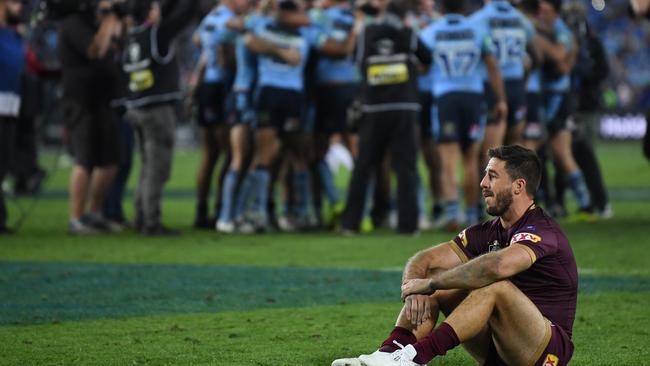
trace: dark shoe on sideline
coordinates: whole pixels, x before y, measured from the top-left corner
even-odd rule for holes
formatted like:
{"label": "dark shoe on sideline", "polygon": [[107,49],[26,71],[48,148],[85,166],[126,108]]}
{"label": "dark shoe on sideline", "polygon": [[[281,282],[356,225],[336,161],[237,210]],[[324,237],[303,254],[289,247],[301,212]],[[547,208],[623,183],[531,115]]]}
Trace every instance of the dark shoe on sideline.
{"label": "dark shoe on sideline", "polygon": [[15,230],[12,229],[5,226],[1,226],[3,227],[0,227],[0,235],[11,235],[15,234]]}
{"label": "dark shoe on sideline", "polygon": [[209,219],[208,217],[204,216],[197,216],[195,219],[194,224],[194,228],[199,229],[209,229],[211,230],[215,228],[215,220]]}
{"label": "dark shoe on sideline", "polygon": [[181,231],[176,229],[172,229],[165,226],[161,224],[154,226],[145,228],[142,230],[142,234],[148,236],[158,236],[177,237],[181,235]]}

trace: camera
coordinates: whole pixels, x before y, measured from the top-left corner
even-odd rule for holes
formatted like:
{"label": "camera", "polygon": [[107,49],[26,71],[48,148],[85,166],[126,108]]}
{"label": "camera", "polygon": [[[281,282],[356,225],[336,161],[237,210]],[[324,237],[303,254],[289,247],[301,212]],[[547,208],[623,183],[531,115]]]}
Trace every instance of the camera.
{"label": "camera", "polygon": [[46,14],[46,18],[53,20],[61,19],[73,14],[90,12],[93,8],[94,4],[94,0],[44,0],[41,4],[41,9]]}
{"label": "camera", "polygon": [[113,14],[121,19],[125,17],[129,14],[130,6],[126,1],[118,1],[112,3],[110,7],[103,7],[98,9],[100,15],[104,15]]}

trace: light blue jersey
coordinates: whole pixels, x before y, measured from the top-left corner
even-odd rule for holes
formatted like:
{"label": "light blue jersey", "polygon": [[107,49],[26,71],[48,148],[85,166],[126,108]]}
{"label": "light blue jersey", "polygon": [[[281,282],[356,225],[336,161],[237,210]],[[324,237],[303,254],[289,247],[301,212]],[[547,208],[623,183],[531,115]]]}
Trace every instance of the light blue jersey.
{"label": "light blue jersey", "polygon": [[203,81],[213,83],[222,81],[229,76],[226,71],[220,66],[218,58],[218,47],[223,43],[229,43],[234,45],[237,37],[237,32],[231,30],[226,27],[226,23],[235,16],[234,12],[226,6],[221,5],[209,13],[202,21],[197,30],[199,36],[201,40],[202,55],[207,58],[206,66]]}
{"label": "light blue jersey", "polygon": [[[534,27],[530,22],[521,12],[512,6],[508,0],[493,0],[484,5],[481,9],[474,13],[470,18],[475,21],[483,24],[489,31],[490,36],[495,47],[495,54],[500,67],[501,75],[504,80],[523,80],[525,72],[524,61],[526,54],[526,46],[533,40],[535,33]],[[483,68],[485,80],[489,79],[485,68]]]}
{"label": "light blue jersey", "polygon": [[447,14],[438,21],[423,30],[420,36],[422,40],[433,53],[433,93],[435,97],[452,92],[464,92],[483,93],[483,77],[479,65],[483,63],[481,58],[486,54],[494,53],[492,42],[485,27],[461,15],[455,14]]}
{"label": "light blue jersey", "polygon": [[298,91],[303,91],[304,85],[304,71],[311,48],[319,48],[324,43],[326,35],[316,27],[291,28],[280,24],[274,20],[270,20],[262,23],[255,27],[254,33],[258,37],[278,47],[293,48],[298,50],[302,59],[298,65],[290,65],[278,57],[267,55],[258,55],[258,86],[261,87],[267,86]]}
{"label": "light blue jersey", "polygon": [[526,91],[532,93],[540,93],[541,91],[541,72],[538,67],[537,69],[531,70],[531,71],[528,78],[526,87]]}
{"label": "light blue jersey", "polygon": [[[312,23],[319,27],[331,39],[337,42],[344,42],[349,36],[354,26],[355,19],[351,9],[339,7],[331,7],[323,10],[319,9],[311,11],[309,15]],[[351,56],[338,58],[321,55],[318,60],[316,74],[318,83],[350,83],[360,81],[360,75],[356,64]]]}
{"label": "light blue jersey", "polygon": [[[237,69],[233,87],[234,92],[252,91],[257,78],[257,58],[245,45],[242,36],[238,36],[236,43],[236,59]],[[245,20],[244,26],[248,30],[253,30],[260,24],[271,21],[269,17],[263,16],[256,13],[251,13]]]}
{"label": "light blue jersey", "polygon": [[[563,21],[558,17],[553,25],[557,43],[558,42],[565,46],[566,52],[571,52],[573,48],[573,36],[571,31]],[[542,86],[544,91],[563,93],[569,91],[570,87],[570,74],[566,74],[557,79],[548,81],[544,79]]]}

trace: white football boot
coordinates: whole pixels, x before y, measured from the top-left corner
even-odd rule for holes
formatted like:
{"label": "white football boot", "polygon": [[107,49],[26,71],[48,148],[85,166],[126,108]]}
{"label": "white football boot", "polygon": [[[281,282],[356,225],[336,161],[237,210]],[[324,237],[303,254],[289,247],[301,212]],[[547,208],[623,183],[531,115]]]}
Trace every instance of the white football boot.
{"label": "white football boot", "polygon": [[412,361],[418,353],[412,345],[408,345],[405,347],[396,341],[392,341],[401,348],[391,353],[377,351],[369,355],[362,355],[358,358],[363,366],[423,366]]}
{"label": "white football boot", "polygon": [[333,361],[331,365],[332,366],[363,366],[361,362],[358,358],[345,358],[341,359],[338,359]]}

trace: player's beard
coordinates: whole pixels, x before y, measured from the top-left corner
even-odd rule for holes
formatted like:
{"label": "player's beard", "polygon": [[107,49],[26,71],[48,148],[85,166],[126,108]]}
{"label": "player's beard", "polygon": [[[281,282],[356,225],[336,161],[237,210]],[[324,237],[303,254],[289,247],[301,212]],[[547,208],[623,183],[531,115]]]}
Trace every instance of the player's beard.
{"label": "player's beard", "polygon": [[511,205],[513,201],[513,197],[512,192],[508,189],[504,189],[504,190],[497,192],[494,197],[495,199],[495,205],[491,207],[487,206],[486,211],[487,213],[493,216],[502,216],[506,212],[507,212]]}
{"label": "player's beard", "polygon": [[16,26],[22,22],[21,14],[17,14],[13,13],[7,9],[5,19],[7,24],[11,26]]}

